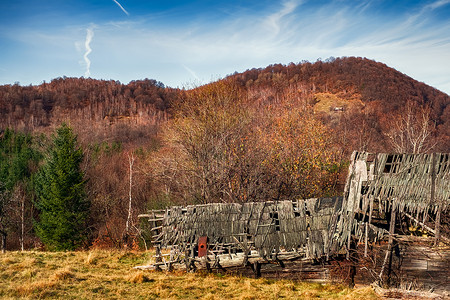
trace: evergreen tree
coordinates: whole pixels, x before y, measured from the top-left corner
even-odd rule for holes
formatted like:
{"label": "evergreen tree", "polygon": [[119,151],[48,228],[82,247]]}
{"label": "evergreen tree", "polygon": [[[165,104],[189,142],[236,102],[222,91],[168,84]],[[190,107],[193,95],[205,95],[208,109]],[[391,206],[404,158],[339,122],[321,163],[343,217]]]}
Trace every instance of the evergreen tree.
{"label": "evergreen tree", "polygon": [[[29,207],[30,199],[32,197],[31,184],[31,180],[32,174],[40,158],[39,152],[34,149],[31,135],[7,129],[0,133],[0,230],[2,251],[6,249],[6,235],[12,231],[19,231],[17,227],[22,227],[22,231],[19,235],[23,248],[24,224],[26,218],[30,219],[30,217],[25,217],[25,206]],[[25,193],[18,197],[18,193]],[[21,211],[20,212],[18,217],[17,211]],[[21,226],[15,226],[20,223]]]}
{"label": "evergreen tree", "polygon": [[36,163],[39,158],[39,154],[32,146],[33,143],[32,138],[29,134],[26,134],[7,129],[2,133],[0,135],[0,182],[2,182],[1,188],[5,191],[12,191],[17,182],[30,178],[32,172],[31,167],[31,162]]}
{"label": "evergreen tree", "polygon": [[84,174],[80,166],[83,159],[83,153],[81,148],[77,144],[77,138],[70,127],[64,123],[57,131],[45,163],[39,172],[36,181],[37,206],[40,211],[39,221],[35,223],[35,227],[36,233],[43,243],[51,250],[73,250],[80,246],[85,239],[86,227],[86,221],[88,213],[89,205],[85,192],[85,185]]}

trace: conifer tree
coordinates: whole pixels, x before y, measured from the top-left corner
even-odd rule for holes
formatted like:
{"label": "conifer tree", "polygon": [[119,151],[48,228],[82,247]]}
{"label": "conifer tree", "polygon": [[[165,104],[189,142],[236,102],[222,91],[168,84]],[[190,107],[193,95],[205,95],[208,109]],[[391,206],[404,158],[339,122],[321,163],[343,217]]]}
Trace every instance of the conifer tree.
{"label": "conifer tree", "polygon": [[70,127],[65,124],[58,128],[47,158],[36,179],[36,187],[37,201],[36,205],[40,211],[39,221],[35,223],[35,229],[38,236],[48,249],[53,250],[73,250],[80,246],[85,239],[86,227],[86,221],[88,213],[89,205],[85,192],[85,185],[84,174],[80,166],[83,159],[83,153],[81,148],[77,144],[77,138]]}
{"label": "conifer tree", "polygon": [[[25,216],[25,207],[29,207],[30,199],[32,197],[31,186],[31,180],[32,174],[40,158],[39,152],[33,146],[33,139],[31,135],[7,129],[4,131],[0,132],[0,225],[1,247],[3,252],[6,247],[6,237],[8,232],[19,231],[17,227],[21,227],[20,242],[23,250],[25,224],[25,220],[30,218]],[[20,211],[19,215],[16,211]]]}

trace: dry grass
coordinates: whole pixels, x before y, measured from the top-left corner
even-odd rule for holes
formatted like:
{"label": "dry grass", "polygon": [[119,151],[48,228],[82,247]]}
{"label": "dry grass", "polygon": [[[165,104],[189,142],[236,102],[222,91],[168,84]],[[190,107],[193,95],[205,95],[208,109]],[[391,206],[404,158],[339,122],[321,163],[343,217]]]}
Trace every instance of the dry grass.
{"label": "dry grass", "polygon": [[137,271],[139,272],[132,272],[129,274],[127,278],[129,282],[136,283],[151,282],[155,280],[151,278],[148,275],[141,271]]}
{"label": "dry grass", "polygon": [[95,251],[90,251],[87,256],[85,260],[85,264],[90,265],[95,265],[97,263],[98,259],[97,252]]}
{"label": "dry grass", "polygon": [[106,299],[263,299],[308,299],[312,298],[333,299],[378,299],[370,287],[356,289],[352,290],[338,285],[323,285],[284,280],[256,279],[237,276],[216,274],[175,272],[171,273],[134,270],[133,266],[145,264],[154,253],[148,252],[128,252],[99,250],[88,252],[11,252],[4,254],[0,254],[0,299],[9,299],[25,298]]}
{"label": "dry grass", "polygon": [[344,98],[342,95],[327,93],[317,93],[314,95],[317,102],[314,106],[314,112],[321,112],[330,113],[330,110],[336,107],[345,107],[347,111],[354,108],[361,109],[364,105],[360,98],[359,94],[349,99]]}
{"label": "dry grass", "polygon": [[72,271],[71,268],[67,268],[66,266],[66,268],[58,270],[53,273],[50,278],[53,281],[62,281],[75,277],[75,275]]}

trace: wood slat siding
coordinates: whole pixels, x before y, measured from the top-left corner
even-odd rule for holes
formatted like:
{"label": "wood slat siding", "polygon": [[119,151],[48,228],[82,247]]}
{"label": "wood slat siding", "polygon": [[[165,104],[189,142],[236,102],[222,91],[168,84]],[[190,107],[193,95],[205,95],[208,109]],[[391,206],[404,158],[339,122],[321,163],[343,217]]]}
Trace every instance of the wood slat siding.
{"label": "wood slat siding", "polygon": [[[159,234],[158,239],[153,242],[160,248],[172,248],[175,256],[181,257],[181,253],[192,253],[192,249],[197,245],[199,237],[207,235],[209,250],[234,253],[255,250],[267,261],[276,260],[278,253],[287,253],[292,252],[301,253],[301,257],[318,258],[329,254],[333,244],[340,239],[331,238],[329,229],[342,208],[342,196],[334,198],[322,198],[290,201],[247,203],[242,204],[230,203],[211,204],[182,207],[172,207],[166,210],[157,227]],[[146,217],[154,214],[146,214],[141,217]],[[156,222],[153,217],[152,222]]]}
{"label": "wood slat siding", "polygon": [[[262,270],[282,274],[296,272],[301,277],[322,280],[330,280],[330,265],[317,266],[304,260],[320,261],[346,252],[349,259],[351,245],[360,242],[364,243],[364,257],[368,257],[369,242],[375,253],[373,272],[360,276],[365,273],[360,271],[355,281],[375,280],[374,273],[383,278],[382,270],[387,269],[387,276],[397,278],[400,285],[404,281],[417,281],[422,285],[436,288],[443,287],[449,289],[450,252],[448,248],[440,250],[406,243],[393,247],[401,253],[397,255],[389,254],[393,246],[395,221],[389,222],[388,216],[392,214],[391,220],[395,220],[396,215],[411,215],[418,219],[426,217],[428,213],[447,211],[450,204],[450,153],[422,154],[398,154],[353,152],[343,197],[319,198],[301,200],[271,201],[252,203],[221,203],[172,207],[162,211],[154,211],[140,217],[151,219],[153,226],[154,242],[159,254],[161,249],[170,249],[170,260],[161,257],[156,265],[161,268],[201,268],[244,267],[248,264],[266,264]],[[196,247],[200,236],[208,237],[208,255],[201,261],[197,261]],[[269,263],[278,262],[284,260],[285,268],[281,271]],[[385,237],[390,237],[388,245],[372,246]],[[388,256],[393,262],[387,266]],[[390,234],[386,229],[391,222]]]}
{"label": "wood slat siding", "polygon": [[[420,290],[428,290],[450,292],[450,247],[441,246],[440,248],[432,247],[433,242],[431,238],[412,237],[403,237],[398,242],[397,247],[397,252],[392,257],[392,270],[391,277],[392,285],[397,286]],[[386,244],[376,245],[373,250],[376,254],[375,266],[374,271],[379,272],[382,264],[383,256],[387,248]],[[373,282],[374,278],[360,266],[355,279],[356,283],[369,284]]]}
{"label": "wood slat siding", "polygon": [[[367,181],[362,182],[363,186],[366,190],[364,195],[357,195],[359,203],[355,206],[360,208],[362,213],[367,213],[367,205],[363,205],[364,201],[368,203],[368,197],[372,196],[379,201],[386,202],[386,206],[380,206],[381,211],[385,211],[394,204],[397,208],[398,212],[422,213],[430,208],[437,210],[438,205],[442,204],[444,209],[448,208],[450,204],[450,153],[420,154],[393,154],[381,153],[377,154],[377,159],[373,162],[367,162],[367,158],[370,154],[363,152],[360,153],[356,152],[352,156],[352,162],[361,161],[365,163],[368,171],[373,170]],[[347,186],[355,175],[350,168]],[[349,199],[349,187],[346,187],[346,199]],[[430,199],[433,192],[434,194],[433,201]],[[433,176],[435,181],[432,186]]]}

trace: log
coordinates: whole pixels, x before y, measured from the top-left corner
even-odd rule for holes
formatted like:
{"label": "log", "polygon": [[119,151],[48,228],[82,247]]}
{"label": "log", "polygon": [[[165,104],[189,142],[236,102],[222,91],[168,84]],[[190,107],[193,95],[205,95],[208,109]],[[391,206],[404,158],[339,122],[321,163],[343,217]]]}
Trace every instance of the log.
{"label": "log", "polygon": [[163,218],[155,218],[153,219],[149,219],[148,222],[157,222],[162,221],[165,219]]}
{"label": "log", "polygon": [[[405,212],[404,213],[405,217],[406,216],[420,225],[425,229],[434,234],[436,234],[435,230],[434,230],[428,226],[411,215]],[[445,236],[444,236],[441,234],[440,238],[448,243],[450,243],[450,239]]]}

